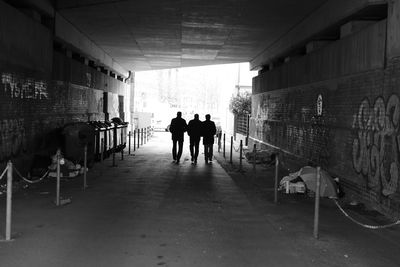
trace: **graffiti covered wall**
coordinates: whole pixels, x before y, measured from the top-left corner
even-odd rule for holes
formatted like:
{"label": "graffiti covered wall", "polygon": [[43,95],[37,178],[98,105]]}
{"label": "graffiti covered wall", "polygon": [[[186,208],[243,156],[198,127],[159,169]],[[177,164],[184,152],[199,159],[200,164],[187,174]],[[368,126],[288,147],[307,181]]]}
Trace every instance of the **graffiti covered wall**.
{"label": "graffiti covered wall", "polygon": [[[55,146],[58,144],[49,144],[56,142],[52,136],[55,130],[62,128],[66,123],[94,120],[104,120],[104,103],[103,94],[105,90],[119,92],[128,85],[114,79],[96,71],[82,64],[78,65],[72,59],[55,52],[54,63],[54,72],[52,78],[38,78],[46,75],[29,74],[26,70],[4,64],[0,70],[0,163],[12,158],[29,157],[42,150],[46,150],[49,145]],[[118,116],[118,94],[110,93],[114,96],[111,102],[113,115]],[[72,75],[78,69],[87,74],[76,77]],[[112,86],[104,86],[109,79]],[[93,88],[88,86],[98,86],[101,88]]]}
{"label": "graffiti covered wall", "polygon": [[400,105],[399,97],[393,93],[386,101],[383,97],[377,97],[373,102],[368,98],[363,99],[360,104],[358,111],[354,116],[352,127],[354,129],[352,151],[352,161],[355,172],[363,176],[366,182],[368,189],[376,191],[385,196],[393,195],[398,191],[399,167],[400,133],[399,131]]}
{"label": "graffiti covered wall", "polygon": [[[333,176],[339,177],[347,193],[365,199],[384,212],[398,217],[400,213],[400,183],[399,179],[400,153],[400,58],[383,61],[385,55],[382,46],[361,47],[366,58],[371,54],[376,55],[377,62],[369,64],[362,56],[358,59],[338,56],[338,62],[326,60],[332,47],[320,50],[316,53],[304,58],[292,65],[282,68],[288,81],[277,84],[273,77],[279,73],[280,68],[275,69],[273,73],[263,72],[255,79],[252,100],[252,116],[250,120],[250,135],[254,142],[282,149],[285,154],[294,155],[302,164],[309,163],[322,166]],[[339,71],[322,79],[309,70],[307,82],[296,80],[296,67],[306,69],[313,65],[313,58],[325,64],[320,66],[321,73],[328,73],[323,69],[337,70],[346,65],[349,60],[355,67],[358,60],[364,64],[361,70],[356,68],[347,72]],[[357,35],[336,44],[338,51],[346,51],[346,46],[353,43],[363,46],[368,41]],[[381,41],[385,39],[384,25],[380,24],[374,29],[366,30]],[[278,84],[287,84],[282,89]]]}
{"label": "graffiti covered wall", "polygon": [[376,70],[366,73],[328,81],[298,87],[275,90],[254,95],[252,100],[251,137],[263,143],[277,147],[297,156],[307,162],[320,165],[327,169],[332,175],[340,177],[343,182],[363,196],[375,202],[388,212],[395,212],[400,202],[399,173],[400,163],[400,100],[399,96],[400,80],[400,62],[394,62],[392,67],[385,70]]}
{"label": "graffiti covered wall", "polygon": [[[316,88],[298,88],[291,90],[284,89],[260,94],[253,96],[252,107],[253,108],[251,122],[251,136],[266,143],[275,146],[306,159],[314,164],[325,166],[329,164],[330,149],[331,143],[331,129],[330,125],[335,118],[330,117],[327,108],[323,113],[319,114],[317,108],[317,101],[322,98],[321,92],[324,88],[314,87]],[[326,93],[323,97],[327,97]]]}

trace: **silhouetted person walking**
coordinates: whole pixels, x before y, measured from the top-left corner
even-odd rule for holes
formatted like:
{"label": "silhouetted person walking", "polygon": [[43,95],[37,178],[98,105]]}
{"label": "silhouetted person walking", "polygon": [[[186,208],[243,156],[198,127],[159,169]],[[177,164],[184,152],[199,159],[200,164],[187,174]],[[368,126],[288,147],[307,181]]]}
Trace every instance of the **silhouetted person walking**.
{"label": "silhouetted person walking", "polygon": [[191,160],[193,164],[193,161],[196,165],[199,152],[199,144],[201,135],[202,127],[202,123],[199,119],[199,115],[195,114],[193,119],[189,121],[187,128],[188,135],[190,136],[190,144],[189,149],[190,147]]}
{"label": "silhouetted person walking", "polygon": [[213,152],[214,136],[216,133],[216,127],[214,122],[210,120],[210,115],[208,114],[205,116],[206,120],[201,124],[203,124],[202,128],[203,136],[203,141],[204,149],[205,161],[206,163],[210,162],[211,163],[212,162]]}
{"label": "silhouetted person walking", "polygon": [[[187,126],[186,121],[182,118],[182,114],[181,112],[177,112],[177,117],[171,120],[170,129],[169,129],[172,134],[172,138],[173,144],[172,150],[173,160],[177,163],[179,163],[180,158],[182,154],[184,138],[184,133],[186,130]],[[178,152],[176,151],[177,149],[177,142],[178,144]]]}

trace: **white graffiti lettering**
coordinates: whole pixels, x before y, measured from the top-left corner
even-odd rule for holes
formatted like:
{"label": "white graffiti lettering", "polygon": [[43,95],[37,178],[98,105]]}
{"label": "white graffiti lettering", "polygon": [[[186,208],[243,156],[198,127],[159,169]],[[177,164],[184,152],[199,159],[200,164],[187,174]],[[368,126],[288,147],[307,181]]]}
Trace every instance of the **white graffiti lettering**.
{"label": "white graffiti lettering", "polygon": [[25,78],[9,73],[1,73],[1,86],[4,93],[12,98],[29,99],[47,99],[48,97],[47,82],[40,80],[36,80],[29,78]]}

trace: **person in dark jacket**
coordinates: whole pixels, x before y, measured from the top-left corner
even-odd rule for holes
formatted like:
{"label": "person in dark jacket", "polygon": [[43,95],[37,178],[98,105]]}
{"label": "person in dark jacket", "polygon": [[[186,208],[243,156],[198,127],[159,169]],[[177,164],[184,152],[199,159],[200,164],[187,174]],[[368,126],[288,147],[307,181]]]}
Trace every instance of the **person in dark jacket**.
{"label": "person in dark jacket", "polygon": [[202,124],[203,139],[204,151],[206,165],[208,162],[212,163],[213,153],[214,136],[216,133],[216,127],[214,122],[210,120],[211,116],[208,113],[205,117],[206,119]]}
{"label": "person in dark jacket", "polygon": [[199,119],[199,115],[195,114],[193,119],[189,121],[187,129],[187,132],[190,138],[190,145],[189,145],[192,163],[196,164],[199,152],[199,144],[201,136],[202,127],[202,123]]}
{"label": "person in dark jacket", "polygon": [[[186,121],[182,118],[182,114],[181,112],[177,112],[177,117],[171,120],[170,127],[169,129],[172,134],[172,138],[173,144],[172,150],[173,160],[177,163],[179,163],[183,148],[184,137],[184,133],[186,130],[187,126]],[[178,144],[178,153],[177,150],[177,142]]]}

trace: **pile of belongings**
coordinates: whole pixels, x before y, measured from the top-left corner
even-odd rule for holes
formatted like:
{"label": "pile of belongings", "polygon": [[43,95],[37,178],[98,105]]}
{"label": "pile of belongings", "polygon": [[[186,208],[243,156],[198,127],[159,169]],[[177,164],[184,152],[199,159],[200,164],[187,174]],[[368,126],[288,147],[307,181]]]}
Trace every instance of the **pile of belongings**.
{"label": "pile of belongings", "polygon": [[[316,190],[316,185],[317,169],[313,167],[309,166],[305,166],[298,171],[290,174],[282,178],[280,182],[279,190],[285,190],[286,193],[305,193],[306,189],[315,192]],[[339,186],[337,181],[330,176],[326,171],[321,169],[320,172],[320,197],[336,198],[341,194]]]}
{"label": "pile of belongings", "polygon": [[[60,177],[64,177],[71,178],[75,177],[82,173],[83,173],[84,169],[80,164],[75,164],[71,161],[67,159],[64,158],[60,152],[60,159],[61,157],[60,164]],[[52,161],[51,165],[48,167],[49,171],[49,177],[57,177],[57,153],[51,157]]]}
{"label": "pile of belongings", "polygon": [[248,162],[250,163],[254,163],[254,160],[256,164],[267,163],[272,163],[275,161],[275,157],[276,151],[272,149],[268,150],[256,150],[256,153],[252,152],[254,151],[249,151],[245,153],[245,156]]}

